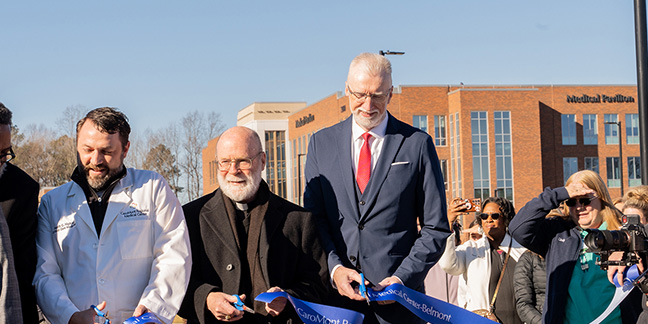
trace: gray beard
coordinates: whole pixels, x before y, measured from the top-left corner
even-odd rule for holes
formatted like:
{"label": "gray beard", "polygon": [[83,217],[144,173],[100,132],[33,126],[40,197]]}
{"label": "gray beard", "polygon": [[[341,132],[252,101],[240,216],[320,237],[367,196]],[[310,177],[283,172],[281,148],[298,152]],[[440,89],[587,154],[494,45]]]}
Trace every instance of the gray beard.
{"label": "gray beard", "polygon": [[260,186],[261,178],[260,172],[258,173],[252,173],[249,177],[241,173],[241,177],[230,177],[232,178],[243,179],[247,180],[245,186],[241,188],[237,186],[230,185],[227,180],[227,175],[223,176],[219,173],[217,177],[219,185],[224,194],[234,202],[248,202],[252,200],[256,195]]}

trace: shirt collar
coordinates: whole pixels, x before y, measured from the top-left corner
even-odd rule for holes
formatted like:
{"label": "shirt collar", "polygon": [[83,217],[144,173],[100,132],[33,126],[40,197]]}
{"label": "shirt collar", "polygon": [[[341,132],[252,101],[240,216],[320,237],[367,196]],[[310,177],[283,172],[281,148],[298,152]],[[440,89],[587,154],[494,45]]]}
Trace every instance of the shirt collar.
{"label": "shirt collar", "polygon": [[[388,120],[389,117],[387,112],[384,118],[379,125],[368,131],[374,138],[381,138],[385,137]],[[361,137],[366,131],[356,123],[354,114],[353,116],[352,129],[352,138],[355,140]]]}

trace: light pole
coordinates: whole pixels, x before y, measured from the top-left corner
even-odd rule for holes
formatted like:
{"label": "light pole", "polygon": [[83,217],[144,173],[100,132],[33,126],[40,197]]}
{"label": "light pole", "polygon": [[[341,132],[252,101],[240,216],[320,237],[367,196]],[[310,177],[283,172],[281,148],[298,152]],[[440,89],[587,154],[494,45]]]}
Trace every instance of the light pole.
{"label": "light pole", "polygon": [[619,170],[620,184],[620,188],[621,196],[625,195],[624,194],[623,173],[623,165],[622,152],[622,148],[621,121],[616,121],[618,122],[604,122],[604,124],[615,125],[618,127],[619,149]]}
{"label": "light pole", "polygon": [[379,53],[379,54],[383,56],[388,55],[403,55],[406,53],[404,52],[400,52],[387,50],[387,51],[380,50]]}

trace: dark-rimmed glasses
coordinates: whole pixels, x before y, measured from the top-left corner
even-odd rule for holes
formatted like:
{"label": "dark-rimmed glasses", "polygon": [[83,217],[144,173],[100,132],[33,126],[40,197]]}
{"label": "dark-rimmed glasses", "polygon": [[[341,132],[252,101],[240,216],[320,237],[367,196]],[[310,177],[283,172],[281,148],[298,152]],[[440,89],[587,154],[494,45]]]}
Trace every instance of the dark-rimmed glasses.
{"label": "dark-rimmed glasses", "polygon": [[354,98],[360,102],[364,102],[367,98],[371,98],[371,100],[376,102],[379,103],[385,102],[389,96],[389,91],[386,93],[378,93],[370,94],[352,91],[348,85],[347,84],[347,89],[351,95],[353,95]]}
{"label": "dark-rimmed glasses", "polygon": [[10,161],[14,159],[16,156],[11,146],[7,149],[3,150],[0,154],[0,163],[5,163]]}
{"label": "dark-rimmed glasses", "polygon": [[597,198],[598,197],[583,197],[579,198],[571,198],[565,201],[565,203],[568,207],[572,207],[576,206],[577,201],[580,205],[584,206],[588,206],[591,202]]}
{"label": "dark-rimmed glasses", "polygon": [[252,166],[253,160],[257,158],[262,152],[258,152],[255,156],[246,158],[236,159],[223,159],[218,161],[218,166],[220,171],[228,171],[233,163],[235,168],[239,170],[249,170]]}
{"label": "dark-rimmed glasses", "polygon": [[501,215],[500,213],[480,213],[479,216],[482,220],[484,220],[488,219],[489,215],[493,220],[497,220]]}

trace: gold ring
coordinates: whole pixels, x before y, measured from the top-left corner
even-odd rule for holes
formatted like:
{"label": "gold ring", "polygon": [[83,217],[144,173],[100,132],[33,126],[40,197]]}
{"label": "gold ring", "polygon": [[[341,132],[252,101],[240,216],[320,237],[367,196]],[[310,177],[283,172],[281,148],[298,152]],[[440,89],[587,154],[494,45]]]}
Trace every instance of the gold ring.
{"label": "gold ring", "polygon": [[230,320],[231,318],[231,317],[229,314],[225,316],[225,320]]}

